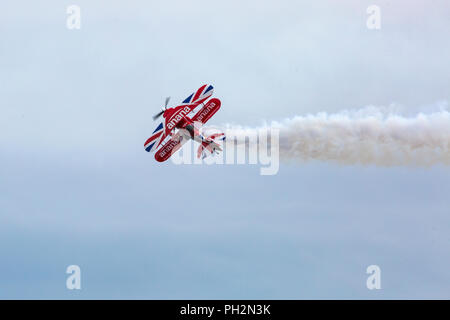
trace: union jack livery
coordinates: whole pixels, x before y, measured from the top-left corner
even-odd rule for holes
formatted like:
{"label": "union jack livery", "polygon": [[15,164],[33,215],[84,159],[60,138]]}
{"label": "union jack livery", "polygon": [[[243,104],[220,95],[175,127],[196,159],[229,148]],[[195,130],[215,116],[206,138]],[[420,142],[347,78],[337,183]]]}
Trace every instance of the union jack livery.
{"label": "union jack livery", "polygon": [[[224,133],[217,133],[204,137],[200,132],[199,125],[206,123],[220,108],[221,104],[220,99],[214,98],[207,101],[213,94],[213,86],[209,85],[203,85],[197,91],[193,93],[178,106],[170,108],[167,107],[170,98],[166,98],[165,108],[153,117],[154,121],[163,114],[164,121],[160,123],[153,132],[151,137],[145,142],[144,147],[147,152],[157,150],[155,154],[155,159],[160,162],[166,161],[173,154],[186,142],[191,139],[200,143],[197,154],[199,158],[222,151],[221,147],[216,141],[225,139]],[[200,105],[203,107],[196,111]]]}

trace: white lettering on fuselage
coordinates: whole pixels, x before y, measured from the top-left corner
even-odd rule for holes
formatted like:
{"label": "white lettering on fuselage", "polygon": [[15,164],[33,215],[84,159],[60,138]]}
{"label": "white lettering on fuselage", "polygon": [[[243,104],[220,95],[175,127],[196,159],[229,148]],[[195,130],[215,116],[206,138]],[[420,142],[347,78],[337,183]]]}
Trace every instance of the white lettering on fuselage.
{"label": "white lettering on fuselage", "polygon": [[167,128],[171,130],[173,128],[182,120],[185,115],[186,115],[191,111],[189,107],[185,107],[175,114],[170,118],[168,123],[167,124]]}

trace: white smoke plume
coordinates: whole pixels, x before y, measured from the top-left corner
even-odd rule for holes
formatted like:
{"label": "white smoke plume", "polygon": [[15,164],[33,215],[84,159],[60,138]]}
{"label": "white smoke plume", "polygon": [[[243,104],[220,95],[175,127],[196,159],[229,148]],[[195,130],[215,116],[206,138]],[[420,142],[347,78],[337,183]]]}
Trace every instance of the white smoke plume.
{"label": "white smoke plume", "polygon": [[[413,116],[403,116],[396,112],[383,108],[368,107],[358,111],[347,111],[334,114],[320,113],[315,115],[299,116],[256,128],[251,128],[228,126],[227,135],[236,136],[235,140],[238,144],[243,143],[242,139],[260,130],[267,130],[270,135],[270,128],[279,128],[279,151],[281,160],[306,161],[310,160],[331,161],[343,164],[369,164],[383,166],[428,166],[436,164],[450,165],[450,112],[444,109],[429,113],[418,113]],[[249,144],[247,139],[244,144]]]}

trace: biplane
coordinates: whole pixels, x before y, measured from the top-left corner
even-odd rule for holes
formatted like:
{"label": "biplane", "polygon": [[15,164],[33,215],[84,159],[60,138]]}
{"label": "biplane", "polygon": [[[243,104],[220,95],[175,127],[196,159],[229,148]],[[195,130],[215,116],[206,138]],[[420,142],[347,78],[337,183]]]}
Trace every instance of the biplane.
{"label": "biplane", "polygon": [[220,132],[205,136],[201,132],[201,126],[205,123],[220,109],[221,103],[219,99],[215,98],[209,99],[213,93],[213,86],[209,85],[203,85],[195,92],[188,97],[179,105],[175,107],[168,108],[170,97],[166,98],[165,105],[160,112],[153,116],[153,120],[157,120],[162,115],[164,119],[153,132],[151,137],[145,142],[144,147],[147,152],[156,151],[155,155],[155,159],[160,162],[168,160],[170,156],[180,149],[182,145],[191,139],[200,143],[197,153],[198,158],[204,158],[209,155],[213,155],[223,150],[217,142],[225,139],[225,134]]}

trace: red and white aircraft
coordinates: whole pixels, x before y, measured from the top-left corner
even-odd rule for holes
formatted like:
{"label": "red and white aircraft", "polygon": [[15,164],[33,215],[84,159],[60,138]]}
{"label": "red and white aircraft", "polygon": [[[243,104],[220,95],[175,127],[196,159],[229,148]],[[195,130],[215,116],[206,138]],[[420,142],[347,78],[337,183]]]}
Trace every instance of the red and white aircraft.
{"label": "red and white aircraft", "polygon": [[[166,161],[173,154],[186,142],[191,139],[200,143],[196,157],[206,156],[222,150],[220,146],[214,141],[226,139],[224,133],[217,133],[204,137],[200,132],[200,125],[205,123],[219,110],[221,103],[219,99],[213,98],[206,102],[213,95],[213,86],[209,85],[204,85],[193,93],[179,105],[172,108],[167,108],[169,98],[166,98],[165,108],[153,117],[154,121],[163,114],[164,121],[160,123],[151,136],[145,143],[145,150],[149,152],[156,149],[155,159],[160,162]],[[194,111],[200,105],[204,106],[200,110]],[[193,112],[193,116],[189,115]]]}

